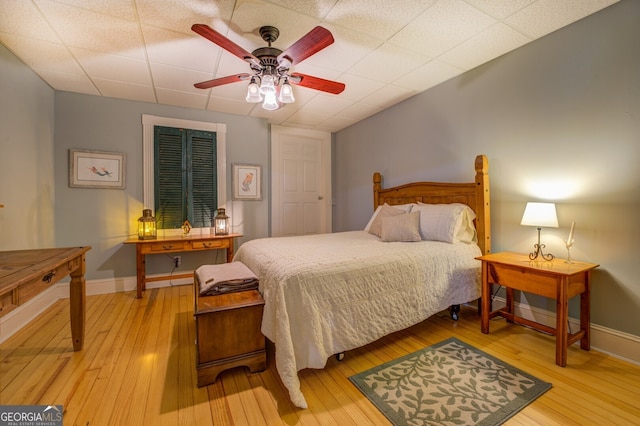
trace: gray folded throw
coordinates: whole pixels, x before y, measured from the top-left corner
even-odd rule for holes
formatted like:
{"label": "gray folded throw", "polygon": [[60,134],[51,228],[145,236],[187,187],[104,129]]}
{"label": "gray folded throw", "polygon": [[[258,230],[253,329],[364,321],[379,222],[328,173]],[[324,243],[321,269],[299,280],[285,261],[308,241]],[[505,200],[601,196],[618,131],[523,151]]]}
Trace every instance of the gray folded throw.
{"label": "gray folded throw", "polygon": [[205,265],[200,267],[195,271],[198,282],[200,286],[200,296],[206,296],[257,289],[259,284],[257,276],[247,267],[242,263],[237,261],[229,263],[212,265]]}

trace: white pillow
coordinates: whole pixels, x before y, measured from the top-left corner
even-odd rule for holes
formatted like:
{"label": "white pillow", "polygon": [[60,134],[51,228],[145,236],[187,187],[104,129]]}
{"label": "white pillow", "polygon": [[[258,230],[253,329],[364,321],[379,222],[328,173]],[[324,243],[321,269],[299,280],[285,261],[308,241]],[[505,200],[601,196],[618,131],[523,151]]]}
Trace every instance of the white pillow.
{"label": "white pillow", "polygon": [[381,219],[381,240],[387,242],[410,242],[421,241],[420,228],[420,212],[418,211],[409,213],[405,213],[398,215],[385,217]]}
{"label": "white pillow", "polygon": [[472,209],[466,205],[461,203],[443,204],[427,204],[419,203],[412,209],[420,212],[420,232],[423,240],[441,241],[451,243],[460,242],[473,243],[477,243],[477,236],[473,221],[476,216]]}
{"label": "white pillow", "polygon": [[[383,205],[379,205],[375,211],[374,212],[367,225],[365,226],[364,231],[369,232],[370,232],[371,227],[380,211],[382,209]],[[403,210],[403,212],[410,212],[414,204],[405,204],[401,205],[397,205],[393,206],[393,208]],[[391,207],[386,203],[383,204],[389,207]]]}

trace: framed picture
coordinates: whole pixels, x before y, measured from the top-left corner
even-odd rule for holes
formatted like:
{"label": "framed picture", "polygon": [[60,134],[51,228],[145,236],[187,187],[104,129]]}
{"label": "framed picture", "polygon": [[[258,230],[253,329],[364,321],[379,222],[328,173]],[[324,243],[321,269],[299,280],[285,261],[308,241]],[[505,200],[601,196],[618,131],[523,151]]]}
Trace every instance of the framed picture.
{"label": "framed picture", "polygon": [[126,157],[124,153],[92,151],[69,149],[69,186],[77,188],[106,188],[125,189],[125,165]]}
{"label": "framed picture", "polygon": [[261,166],[248,164],[233,164],[232,170],[233,188],[233,200],[261,200]]}

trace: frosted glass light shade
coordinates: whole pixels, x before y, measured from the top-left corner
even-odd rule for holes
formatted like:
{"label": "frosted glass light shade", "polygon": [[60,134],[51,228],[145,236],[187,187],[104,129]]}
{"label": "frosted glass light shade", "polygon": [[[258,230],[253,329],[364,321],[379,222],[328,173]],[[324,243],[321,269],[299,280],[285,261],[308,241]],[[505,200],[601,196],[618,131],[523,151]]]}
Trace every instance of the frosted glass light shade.
{"label": "frosted glass light shade", "polygon": [[262,106],[265,110],[276,110],[280,107],[277,101],[275,93],[268,93],[266,94],[265,95],[264,102]]}
{"label": "frosted glass light shade", "polygon": [[291,103],[295,102],[295,100],[292,87],[287,78],[285,80],[281,87],[279,96],[278,98],[280,102],[285,103]]}
{"label": "frosted glass light shade", "polygon": [[276,90],[273,76],[268,74],[262,76],[260,88],[260,93],[264,95],[273,94],[275,95]]}
{"label": "frosted glass light shade", "polygon": [[247,102],[254,103],[262,102],[263,98],[261,94],[259,86],[256,81],[255,77],[252,77],[250,84],[248,86],[247,95],[245,99]]}
{"label": "frosted glass light shade", "polygon": [[528,202],[525,209],[521,222],[521,225],[527,226],[546,227],[559,227],[558,223],[555,204],[553,203],[532,202]]}

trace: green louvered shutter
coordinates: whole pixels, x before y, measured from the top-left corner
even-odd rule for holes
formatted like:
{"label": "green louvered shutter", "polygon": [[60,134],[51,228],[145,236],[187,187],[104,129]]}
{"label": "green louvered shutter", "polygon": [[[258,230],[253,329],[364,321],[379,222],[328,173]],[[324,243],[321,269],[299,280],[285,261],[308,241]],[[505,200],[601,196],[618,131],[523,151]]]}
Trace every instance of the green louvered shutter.
{"label": "green louvered shutter", "polygon": [[184,222],[186,208],[183,195],[186,188],[186,168],[184,163],[186,159],[184,153],[186,146],[186,133],[183,129],[155,126],[155,172],[155,183],[154,188],[155,210],[159,228],[179,228]]}
{"label": "green louvered shutter", "polygon": [[189,183],[188,187],[189,195],[188,215],[190,223],[195,227],[212,227],[211,223],[217,208],[217,176],[216,167],[217,163],[216,152],[216,136],[215,132],[196,131],[188,131],[189,161],[191,168],[189,171]]}
{"label": "green louvered shutter", "polygon": [[194,227],[210,227],[212,218],[217,208],[217,179],[216,136],[215,132],[209,132],[158,126],[154,127],[155,183],[154,187],[155,209],[159,228],[180,228],[186,219]]}

